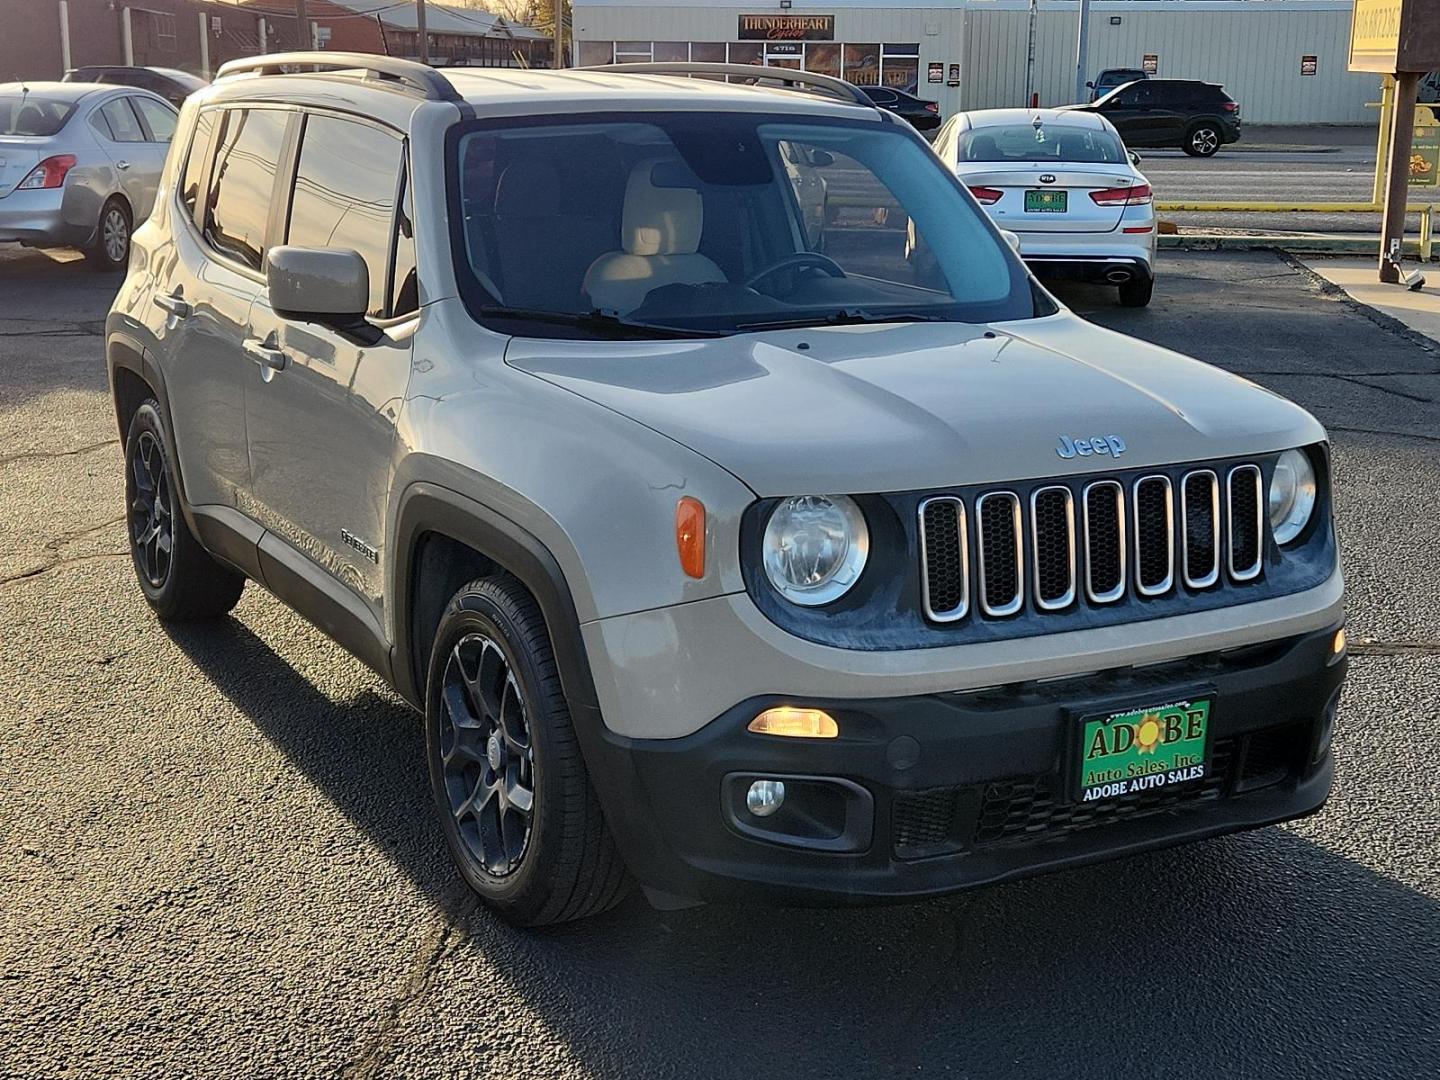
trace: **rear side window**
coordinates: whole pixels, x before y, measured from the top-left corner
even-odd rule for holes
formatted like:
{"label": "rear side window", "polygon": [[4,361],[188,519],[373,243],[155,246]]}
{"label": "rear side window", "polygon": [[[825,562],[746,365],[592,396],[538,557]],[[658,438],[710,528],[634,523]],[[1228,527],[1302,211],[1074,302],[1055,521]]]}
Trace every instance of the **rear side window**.
{"label": "rear side window", "polygon": [[319,115],[308,116],[297,166],[285,243],[305,247],[351,249],[363,256],[369,269],[370,299],[367,315],[386,315],[391,246],[404,150],[401,138],[370,125]]}
{"label": "rear side window", "polygon": [[195,132],[190,145],[181,181],[180,190],[181,201],[186,208],[192,221],[195,221],[195,212],[217,114],[213,112],[204,112],[198,119]]}
{"label": "rear side window", "polygon": [[289,113],[264,109],[235,109],[224,112],[206,202],[202,233],[214,249],[255,271],[261,267],[274,181]]}
{"label": "rear side window", "polygon": [[147,142],[144,131],[138,119],[128,103],[128,99],[118,98],[106,103],[101,107],[95,117],[103,133],[107,134],[113,141],[121,143]]}
{"label": "rear side window", "polygon": [[131,100],[149,129],[152,141],[160,143],[169,143],[173,137],[177,120],[177,116],[173,109],[164,104],[149,98],[137,97]]}

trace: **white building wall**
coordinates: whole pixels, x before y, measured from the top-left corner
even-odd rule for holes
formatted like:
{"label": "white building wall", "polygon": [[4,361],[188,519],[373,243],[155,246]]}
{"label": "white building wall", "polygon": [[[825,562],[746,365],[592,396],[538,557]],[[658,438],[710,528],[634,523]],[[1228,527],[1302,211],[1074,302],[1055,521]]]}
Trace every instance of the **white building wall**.
{"label": "white building wall", "polygon": [[[1377,111],[1364,106],[1378,99],[1378,76],[1347,71],[1350,4],[1340,0],[1098,0],[1091,5],[1088,78],[1107,67],[1140,67],[1146,53],[1159,57],[1159,76],[1219,81],[1242,106],[1243,119],[1250,124],[1375,124]],[[711,0],[665,0],[661,3],[574,0],[575,40],[736,41],[739,13],[834,14],[836,42],[920,43],[920,95],[938,100],[946,116],[956,109],[1024,105],[1027,12],[1025,0],[960,0],[947,7],[883,7],[871,0],[793,0],[792,8]],[[1036,89],[1044,106],[1071,101],[1077,4],[1068,0],[1042,0],[1037,25]],[[925,82],[928,63],[961,64],[961,86],[954,88]],[[1317,75],[1302,76],[1301,56],[1318,57]]]}

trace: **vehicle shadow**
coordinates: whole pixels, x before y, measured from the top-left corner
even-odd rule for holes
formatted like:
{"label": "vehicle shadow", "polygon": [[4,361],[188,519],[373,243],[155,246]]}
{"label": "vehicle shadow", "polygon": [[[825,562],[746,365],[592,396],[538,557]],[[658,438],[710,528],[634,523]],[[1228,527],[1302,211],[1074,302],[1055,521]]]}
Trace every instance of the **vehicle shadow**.
{"label": "vehicle shadow", "polygon": [[[366,691],[339,705],[323,695],[242,623],[229,619],[206,627],[170,627],[170,636],[236,707],[421,889],[454,930],[414,1007],[439,1018],[472,1013],[477,971],[492,971],[522,995],[534,1017],[590,1076],[970,1076],[1419,1076],[1440,1074],[1440,904],[1288,829],[1275,828],[933,901],[880,908],[803,910],[707,907],[663,915],[637,898],[601,918],[536,933],[511,931],[471,899],[448,862],[425,782],[420,724],[408,709],[381,691]],[[493,1051],[484,1024],[450,1031],[442,1051],[477,1062]]]}

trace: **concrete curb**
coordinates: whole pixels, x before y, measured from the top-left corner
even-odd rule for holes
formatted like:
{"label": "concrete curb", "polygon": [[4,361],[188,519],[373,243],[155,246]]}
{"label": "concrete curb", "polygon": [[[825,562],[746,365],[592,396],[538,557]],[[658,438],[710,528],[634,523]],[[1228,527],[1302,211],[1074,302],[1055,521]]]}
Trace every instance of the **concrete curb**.
{"label": "concrete curb", "polygon": [[[1297,254],[1379,255],[1379,235],[1331,236],[1300,236],[1265,234],[1251,235],[1185,233],[1160,235],[1157,239],[1159,248],[1196,251],[1224,251],[1275,250]],[[1419,239],[1406,237],[1404,253],[1419,258]]]}

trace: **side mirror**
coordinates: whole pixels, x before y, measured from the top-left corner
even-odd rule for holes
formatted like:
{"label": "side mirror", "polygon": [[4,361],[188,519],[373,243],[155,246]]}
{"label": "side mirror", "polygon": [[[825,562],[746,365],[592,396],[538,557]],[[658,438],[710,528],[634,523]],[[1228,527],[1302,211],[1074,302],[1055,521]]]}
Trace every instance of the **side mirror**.
{"label": "side mirror", "polygon": [[809,152],[810,165],[814,167],[821,168],[830,166],[834,164],[835,160],[833,155],[826,151],[818,149],[814,149]]}
{"label": "side mirror", "polygon": [[1129,160],[1133,165],[1138,167],[1142,159],[1138,152],[1131,150],[1128,153]]}
{"label": "side mirror", "polygon": [[370,287],[367,263],[354,250],[280,246],[270,250],[266,272],[270,306],[280,317],[294,321],[319,323],[340,330],[352,330],[362,325],[369,302]]}
{"label": "side mirror", "polygon": [[1088,88],[1094,89],[1096,84],[1092,81],[1087,81],[1084,85]]}
{"label": "side mirror", "polygon": [[1021,238],[1016,232],[1002,229],[1001,234],[1012,249],[1018,254],[1021,252]]}

